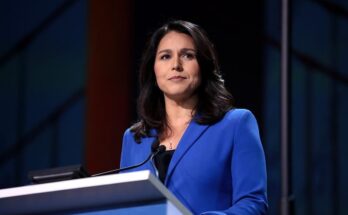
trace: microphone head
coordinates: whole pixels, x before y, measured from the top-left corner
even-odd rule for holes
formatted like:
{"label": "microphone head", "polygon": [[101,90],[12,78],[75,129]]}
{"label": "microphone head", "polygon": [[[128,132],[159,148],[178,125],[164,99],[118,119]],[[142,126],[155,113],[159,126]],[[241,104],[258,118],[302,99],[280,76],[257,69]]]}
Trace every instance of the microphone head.
{"label": "microphone head", "polygon": [[160,145],[158,149],[158,152],[162,152],[166,150],[166,147],[164,145]]}

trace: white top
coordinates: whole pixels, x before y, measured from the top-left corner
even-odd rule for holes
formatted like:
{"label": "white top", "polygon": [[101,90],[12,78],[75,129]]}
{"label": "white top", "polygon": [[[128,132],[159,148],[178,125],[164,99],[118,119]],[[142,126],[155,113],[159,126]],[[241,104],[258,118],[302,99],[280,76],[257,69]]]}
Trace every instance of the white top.
{"label": "white top", "polygon": [[110,175],[77,179],[41,184],[24,186],[20,187],[4,189],[0,189],[0,214],[5,214],[4,212],[14,211],[18,212],[32,210],[35,212],[53,210],[58,210],[63,208],[72,209],[81,209],[87,206],[90,208],[106,205],[119,205],[131,202],[155,201],[166,200],[170,201],[183,214],[191,214],[162,183],[147,170],[143,171],[134,172]]}

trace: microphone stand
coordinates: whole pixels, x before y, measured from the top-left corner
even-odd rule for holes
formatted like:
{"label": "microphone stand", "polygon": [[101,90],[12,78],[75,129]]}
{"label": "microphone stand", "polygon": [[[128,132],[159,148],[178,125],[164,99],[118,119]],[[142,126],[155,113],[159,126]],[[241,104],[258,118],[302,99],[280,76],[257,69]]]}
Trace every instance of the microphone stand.
{"label": "microphone stand", "polygon": [[151,162],[154,167],[157,178],[158,176],[158,171],[154,164],[153,158],[160,152],[165,151],[166,147],[162,145],[159,145],[155,152],[150,153],[150,154],[144,161],[140,163],[135,165],[122,168],[111,170],[104,172],[99,173],[92,175],[91,176],[91,177],[102,176],[102,175],[106,175],[114,173],[119,173],[119,172],[135,168],[143,165],[150,160],[153,162]]}

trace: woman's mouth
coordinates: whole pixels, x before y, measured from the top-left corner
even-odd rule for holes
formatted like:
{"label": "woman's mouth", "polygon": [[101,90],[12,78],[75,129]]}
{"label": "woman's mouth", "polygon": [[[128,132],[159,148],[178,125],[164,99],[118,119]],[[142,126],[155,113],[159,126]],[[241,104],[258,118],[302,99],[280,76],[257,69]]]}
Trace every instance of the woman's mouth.
{"label": "woman's mouth", "polygon": [[170,80],[177,81],[187,79],[185,77],[181,76],[173,76],[168,79]]}

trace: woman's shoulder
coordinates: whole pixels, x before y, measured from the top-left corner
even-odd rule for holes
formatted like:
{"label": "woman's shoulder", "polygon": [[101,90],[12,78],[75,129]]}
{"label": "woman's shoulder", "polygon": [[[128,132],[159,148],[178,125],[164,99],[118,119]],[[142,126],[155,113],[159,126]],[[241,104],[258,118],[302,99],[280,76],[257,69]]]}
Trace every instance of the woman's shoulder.
{"label": "woman's shoulder", "polygon": [[223,118],[223,120],[233,120],[231,121],[239,120],[245,117],[246,118],[248,117],[255,118],[253,114],[250,110],[246,109],[238,108],[233,108],[227,112]]}
{"label": "woman's shoulder", "polygon": [[252,112],[251,110],[239,108],[235,108],[230,110],[229,110],[220,121],[219,124],[223,125],[225,127],[231,127],[229,126],[238,127],[244,125],[257,125],[257,121],[256,118]]}
{"label": "woman's shoulder", "polygon": [[132,132],[132,127],[129,127],[125,130],[124,135],[126,137],[135,135],[134,134],[134,132]]}
{"label": "woman's shoulder", "polygon": [[126,129],[123,136],[123,143],[128,142],[129,142],[129,141],[134,139],[134,132],[132,132],[131,127],[130,127]]}
{"label": "woman's shoulder", "polygon": [[141,134],[137,140],[137,138],[136,133],[140,126],[139,127],[139,122],[136,123],[126,129],[123,136],[124,140],[130,140],[140,143],[138,142],[142,142],[142,140],[150,138],[153,138],[157,136],[157,130],[155,129],[150,129],[148,133]]}
{"label": "woman's shoulder", "polygon": [[230,131],[235,134],[238,132],[239,133],[248,134],[259,135],[258,124],[256,118],[252,112],[253,111],[251,111],[247,109],[242,109],[236,108],[228,111],[225,115],[223,119],[220,123],[220,128],[222,129],[226,129]]}

